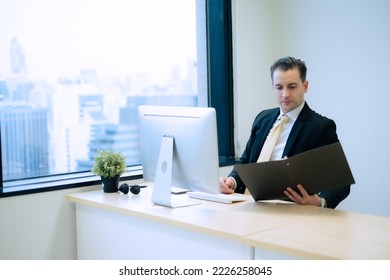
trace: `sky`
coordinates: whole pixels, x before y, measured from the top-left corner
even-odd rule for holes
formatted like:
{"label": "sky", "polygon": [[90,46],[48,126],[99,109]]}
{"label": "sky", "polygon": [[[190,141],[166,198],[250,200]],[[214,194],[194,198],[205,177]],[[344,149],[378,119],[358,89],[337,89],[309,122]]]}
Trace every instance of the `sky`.
{"label": "sky", "polygon": [[123,75],[146,71],[153,73],[157,76],[163,76],[168,66],[177,61],[183,61],[183,57],[196,60],[195,14],[194,12],[195,0],[55,0],[0,0],[0,78],[9,75],[10,69],[10,59],[9,54],[11,38],[16,37],[25,54],[28,74],[32,78],[45,78],[77,75],[80,69],[97,69],[99,74],[108,75]]}

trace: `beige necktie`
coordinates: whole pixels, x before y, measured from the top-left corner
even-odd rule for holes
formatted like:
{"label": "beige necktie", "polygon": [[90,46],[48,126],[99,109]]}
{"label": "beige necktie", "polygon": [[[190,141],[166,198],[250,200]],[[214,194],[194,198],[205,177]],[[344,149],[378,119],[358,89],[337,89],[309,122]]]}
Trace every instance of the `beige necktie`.
{"label": "beige necktie", "polygon": [[287,115],[283,115],[281,120],[279,124],[272,129],[268,135],[265,142],[263,146],[257,162],[260,162],[269,161],[270,159],[275,146],[281,132],[282,132],[284,124],[290,119]]}

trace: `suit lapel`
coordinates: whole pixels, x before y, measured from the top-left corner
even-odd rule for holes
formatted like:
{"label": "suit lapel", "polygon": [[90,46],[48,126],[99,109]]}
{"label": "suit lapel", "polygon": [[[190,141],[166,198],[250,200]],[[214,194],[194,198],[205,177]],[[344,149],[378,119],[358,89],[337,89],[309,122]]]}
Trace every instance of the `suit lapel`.
{"label": "suit lapel", "polygon": [[256,162],[260,154],[261,150],[268,135],[268,134],[280,112],[280,108],[275,108],[275,110],[266,118],[264,118],[263,125],[263,129],[260,130],[260,137],[258,137],[255,145],[256,149],[254,156],[252,159],[252,161]]}
{"label": "suit lapel", "polygon": [[290,153],[291,149],[294,145],[295,141],[298,141],[298,136],[302,129],[304,128],[306,120],[311,111],[311,110],[307,104],[306,102],[302,110],[294,124],[288,138],[282,157],[286,156]]}

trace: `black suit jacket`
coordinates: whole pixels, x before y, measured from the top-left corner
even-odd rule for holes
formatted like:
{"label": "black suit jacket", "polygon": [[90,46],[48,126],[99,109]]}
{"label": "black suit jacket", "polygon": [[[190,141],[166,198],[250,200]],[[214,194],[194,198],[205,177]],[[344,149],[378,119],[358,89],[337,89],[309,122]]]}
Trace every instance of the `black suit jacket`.
{"label": "black suit jacket", "polygon": [[[336,125],[334,121],[323,116],[310,109],[306,101],[304,106],[293,126],[285,146],[282,157],[290,157],[308,150],[339,142],[336,130]],[[260,112],[255,119],[253,123],[250,136],[245,149],[241,157],[237,164],[243,164],[256,162],[268,134],[280,112],[280,108],[274,108]],[[321,192],[320,196],[326,199],[328,208],[334,208],[350,194],[350,185],[345,187],[334,189],[329,191]],[[234,168],[229,176],[233,176],[238,184],[234,192],[244,193],[246,188],[243,182]]]}

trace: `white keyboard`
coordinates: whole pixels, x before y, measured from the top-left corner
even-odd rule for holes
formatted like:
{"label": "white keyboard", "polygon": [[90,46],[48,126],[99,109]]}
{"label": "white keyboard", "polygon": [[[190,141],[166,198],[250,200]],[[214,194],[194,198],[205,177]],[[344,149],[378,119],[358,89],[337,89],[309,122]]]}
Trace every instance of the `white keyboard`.
{"label": "white keyboard", "polygon": [[213,194],[204,192],[196,191],[191,191],[187,193],[188,197],[198,199],[207,200],[215,202],[225,203],[227,204],[235,202],[246,201],[248,198],[248,196],[241,194],[221,194],[223,193],[217,194]]}

